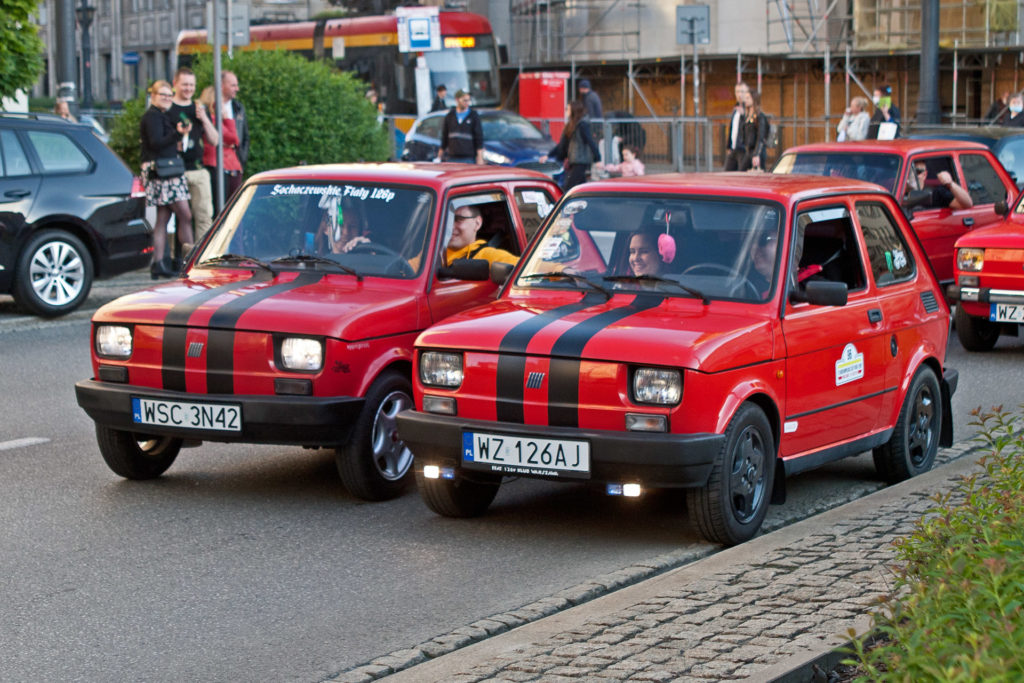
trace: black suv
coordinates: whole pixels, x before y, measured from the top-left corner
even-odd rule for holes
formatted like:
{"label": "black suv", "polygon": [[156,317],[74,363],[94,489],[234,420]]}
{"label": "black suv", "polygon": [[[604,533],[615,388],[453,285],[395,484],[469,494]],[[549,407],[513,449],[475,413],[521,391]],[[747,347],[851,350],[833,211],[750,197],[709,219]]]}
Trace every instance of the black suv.
{"label": "black suv", "polygon": [[46,318],[66,314],[81,305],[88,295],[94,278],[108,277],[145,266],[151,258],[151,229],[145,219],[145,197],[142,185],[123,161],[98,138],[89,126],[73,124],[45,115],[0,113],[0,293],[10,293],[21,308]]}

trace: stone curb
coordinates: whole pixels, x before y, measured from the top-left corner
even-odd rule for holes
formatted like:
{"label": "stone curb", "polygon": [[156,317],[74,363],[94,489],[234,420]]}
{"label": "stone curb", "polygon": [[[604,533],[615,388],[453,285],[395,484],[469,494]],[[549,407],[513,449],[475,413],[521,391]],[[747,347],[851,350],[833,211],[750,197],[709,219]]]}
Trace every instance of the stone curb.
{"label": "stone curb", "polygon": [[[853,499],[795,524],[790,519],[777,522],[778,529],[765,533],[740,546],[724,550],[714,545],[663,555],[601,577],[509,612],[488,617],[405,650],[392,653],[321,679],[349,683],[361,683],[389,676],[397,681],[442,680],[472,660],[486,657],[488,648],[508,652],[523,644],[517,637],[527,631],[549,631],[555,634],[566,617],[584,610],[594,614],[608,613],[626,606],[620,602],[629,599],[630,592],[668,580],[679,581],[680,574],[690,572],[696,581],[713,572],[717,566],[728,563],[734,554],[745,557],[769,552],[805,535],[805,524],[823,524],[821,518],[842,518],[852,510],[879,503],[863,503],[868,498],[894,499],[924,489],[949,476],[950,468],[971,467],[974,459],[962,457],[978,449],[973,443],[965,442],[939,452],[939,460],[946,464],[898,485],[886,488],[879,482],[853,494]],[[807,643],[790,659],[771,666],[774,675],[788,681],[813,680],[813,669],[824,665],[833,656],[837,662],[843,657],[835,655],[836,649],[849,641],[843,634],[826,643]],[[449,663],[441,677],[430,674],[442,659]],[[858,633],[867,631],[870,625],[866,621]]]}

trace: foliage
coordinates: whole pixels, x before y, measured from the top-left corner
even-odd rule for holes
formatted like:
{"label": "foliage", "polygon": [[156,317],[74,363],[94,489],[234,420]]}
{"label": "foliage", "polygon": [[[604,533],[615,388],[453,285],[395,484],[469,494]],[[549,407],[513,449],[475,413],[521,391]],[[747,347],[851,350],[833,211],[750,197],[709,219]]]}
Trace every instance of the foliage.
{"label": "foliage", "polygon": [[875,636],[882,636],[882,642],[872,648],[861,641],[854,641],[854,659],[845,663],[858,665],[862,674],[858,681],[1010,681],[1024,680],[1024,471],[1024,418],[1002,412],[1001,406],[988,413],[972,412],[981,428],[978,438],[988,452],[980,461],[981,471],[963,479],[949,494],[935,497],[935,507],[915,525],[913,533],[896,544],[898,562],[893,595],[884,601],[884,610],[875,615]]}
{"label": "foliage", "polygon": [[[270,169],[305,164],[387,160],[390,150],[386,130],[376,121],[376,111],[364,98],[365,84],[350,74],[338,72],[322,62],[311,62],[300,56],[282,51],[238,51],[233,58],[222,57],[222,70],[232,70],[238,78],[240,87],[238,99],[245,106],[250,134],[250,155],[245,168],[247,175]],[[139,120],[145,110],[145,93],[125,104],[125,110],[113,126],[111,145],[134,169],[138,170]],[[212,56],[204,55],[191,65],[197,76],[197,97],[213,80]]]}
{"label": "foliage", "polygon": [[29,16],[37,10],[38,0],[0,0],[0,97],[13,97],[19,89],[27,91],[38,79],[44,68],[43,55],[46,49],[38,35],[38,28]]}

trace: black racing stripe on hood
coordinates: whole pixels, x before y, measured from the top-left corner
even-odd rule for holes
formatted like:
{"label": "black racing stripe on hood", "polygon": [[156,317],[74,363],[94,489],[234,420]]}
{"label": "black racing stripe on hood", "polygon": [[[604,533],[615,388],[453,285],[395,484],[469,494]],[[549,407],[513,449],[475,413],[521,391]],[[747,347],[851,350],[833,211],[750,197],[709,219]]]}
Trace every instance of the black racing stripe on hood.
{"label": "black racing stripe on hood", "polygon": [[297,289],[318,282],[324,277],[323,273],[308,273],[300,273],[296,278],[289,282],[274,284],[232,300],[217,309],[211,317],[209,324],[209,333],[207,343],[207,392],[211,394],[234,394],[234,379],[233,356],[237,322],[244,313],[259,303],[280,293]]}
{"label": "black racing stripe on hood", "polygon": [[594,292],[586,295],[578,302],[558,307],[534,316],[513,327],[503,338],[498,349],[499,354],[496,378],[496,416],[499,421],[521,424],[524,422],[524,377],[526,365],[526,350],[531,340],[539,331],[552,322],[605,301],[606,297],[602,294]]}
{"label": "black racing stripe on hood", "polygon": [[665,300],[663,296],[642,293],[626,306],[602,312],[577,324],[562,334],[552,347],[548,388],[548,425],[578,427],[581,356],[587,342],[602,330],[619,321],[641,311],[655,308]]}
{"label": "black racing stripe on hood", "polygon": [[175,391],[186,391],[185,370],[187,326],[192,314],[208,301],[220,295],[272,277],[269,273],[260,270],[253,273],[251,278],[203,290],[183,300],[171,308],[164,320],[164,329],[162,345],[162,384],[164,389]]}

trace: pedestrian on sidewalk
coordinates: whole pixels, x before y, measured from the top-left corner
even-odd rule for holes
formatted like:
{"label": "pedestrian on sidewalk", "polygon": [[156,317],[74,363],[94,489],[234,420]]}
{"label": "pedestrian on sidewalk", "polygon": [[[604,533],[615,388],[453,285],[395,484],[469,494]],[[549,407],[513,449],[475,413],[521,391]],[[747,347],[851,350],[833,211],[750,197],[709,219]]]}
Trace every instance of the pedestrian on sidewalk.
{"label": "pedestrian on sidewalk", "polygon": [[584,104],[586,115],[591,121],[603,119],[603,110],[601,98],[596,92],[592,90],[590,80],[584,79],[579,82],[578,88],[580,99]]}
{"label": "pedestrian on sidewalk", "polygon": [[[240,180],[242,176],[242,163],[238,156],[239,138],[236,127],[237,123],[235,119],[226,118],[221,122],[222,138],[222,145],[207,145],[204,149],[202,160],[202,164],[213,183],[217,176],[217,146],[223,147],[223,174],[222,179],[225,205],[240,185]],[[199,101],[209,111],[215,111],[215,89],[209,85],[201,94]]]}
{"label": "pedestrian on sidewalk", "polygon": [[591,132],[590,124],[582,101],[576,100],[569,105],[569,117],[558,144],[548,154],[541,157],[539,162],[544,163],[550,158],[566,162],[568,167],[565,175],[564,188],[566,192],[573,187],[586,181],[587,173],[594,162],[600,158],[600,150]]}
{"label": "pedestrian on sidewalk", "polygon": [[734,86],[734,92],[736,100],[731,116],[727,132],[726,148],[725,171],[734,171],[739,170],[740,163],[744,159],[746,151],[742,146],[741,132],[744,118],[746,97],[749,92],[749,87],[746,83],[741,81]]}
{"label": "pedestrian on sidewalk", "polygon": [[183,138],[181,155],[185,165],[184,176],[190,193],[190,204],[193,220],[193,234],[197,243],[206,233],[212,224],[213,212],[213,202],[211,178],[203,166],[204,142],[209,145],[217,145],[219,139],[215,126],[208,115],[206,106],[193,100],[196,88],[196,78],[194,73],[189,67],[181,67],[175,73],[173,81],[174,95],[171,106],[168,112],[172,120],[188,120],[191,124],[191,133]]}
{"label": "pedestrian on sidewalk", "polygon": [[867,139],[893,139],[899,136],[900,118],[900,109],[892,104],[892,88],[888,85],[883,85],[874,90],[872,100],[876,108],[871,118]]}
{"label": "pedestrian on sidewalk", "polygon": [[867,99],[861,95],[851,99],[850,103],[837,127],[837,142],[867,140],[870,118],[866,110],[868,103]]}
{"label": "pedestrian on sidewalk", "polygon": [[471,108],[471,95],[460,88],[455,95],[456,105],[450,109],[442,124],[440,143],[436,160],[463,163],[484,164],[483,153],[483,132],[481,120],[477,112]]}

